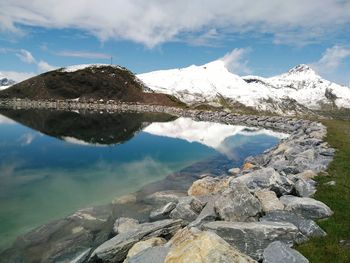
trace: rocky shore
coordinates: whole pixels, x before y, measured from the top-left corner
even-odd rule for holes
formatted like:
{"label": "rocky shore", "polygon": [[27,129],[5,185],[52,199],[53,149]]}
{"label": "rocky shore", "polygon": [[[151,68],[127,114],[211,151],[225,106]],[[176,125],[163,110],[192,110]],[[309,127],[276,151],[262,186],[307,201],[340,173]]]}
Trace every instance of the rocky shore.
{"label": "rocky shore", "polygon": [[[21,252],[11,258],[12,262],[21,262],[36,246],[51,242],[53,236],[59,241],[47,247],[41,261],[31,262],[72,262],[77,263],[90,262],[158,263],[187,262],[262,262],[266,263],[283,262],[309,262],[304,256],[292,248],[293,244],[305,242],[312,237],[327,235],[314,220],[327,218],[332,215],[331,209],[326,205],[312,198],[316,190],[316,183],[313,179],[318,173],[326,170],[335,153],[323,140],[327,132],[326,127],[319,123],[307,120],[299,120],[294,118],[238,115],[226,112],[212,112],[155,106],[106,103],[95,103],[94,110],[153,112],[161,112],[203,120],[273,129],[289,134],[288,138],[281,140],[279,144],[260,155],[248,157],[242,167],[232,167],[224,177],[204,174],[195,181],[186,193],[173,191],[164,191],[153,193],[143,198],[142,202],[148,203],[147,209],[139,207],[144,217],[135,218],[127,209],[138,210],[137,196],[133,195],[125,196],[114,201],[114,211],[118,211],[118,216],[110,214],[111,206],[81,210],[67,218],[41,227],[19,238],[14,246]],[[0,105],[18,108],[35,107],[30,102],[14,101]],[[76,110],[88,110],[87,104],[73,102],[65,109]],[[13,250],[9,250],[7,255],[13,255]]]}

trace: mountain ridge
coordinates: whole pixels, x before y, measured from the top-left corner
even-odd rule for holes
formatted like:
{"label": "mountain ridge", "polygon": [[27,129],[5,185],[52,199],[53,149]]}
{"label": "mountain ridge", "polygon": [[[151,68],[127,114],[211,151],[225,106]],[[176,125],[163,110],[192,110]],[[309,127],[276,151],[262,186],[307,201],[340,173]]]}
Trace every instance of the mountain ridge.
{"label": "mountain ridge", "polygon": [[308,112],[314,110],[319,110],[324,107],[350,108],[350,88],[336,84],[324,79],[320,76],[309,66],[305,64],[300,64],[292,68],[287,72],[276,76],[267,78],[256,76],[239,76],[231,72],[227,69],[223,60],[216,60],[200,66],[193,65],[185,68],[155,71],[137,75],[148,87],[154,91],[170,94],[187,103],[194,105],[202,103],[208,103],[214,105],[219,105],[221,97],[229,101],[227,103],[239,103],[259,111],[267,111],[282,114],[289,113],[294,114],[298,111]]}
{"label": "mountain ridge", "polygon": [[98,65],[78,65],[66,68],[62,68],[44,73],[16,84],[0,92],[0,98],[6,99],[10,98],[14,98],[38,100],[64,99],[73,100],[113,100],[119,102],[124,102],[150,104],[169,106],[178,106],[183,104],[170,95],[157,93],[150,90],[130,71],[123,67],[100,64]]}

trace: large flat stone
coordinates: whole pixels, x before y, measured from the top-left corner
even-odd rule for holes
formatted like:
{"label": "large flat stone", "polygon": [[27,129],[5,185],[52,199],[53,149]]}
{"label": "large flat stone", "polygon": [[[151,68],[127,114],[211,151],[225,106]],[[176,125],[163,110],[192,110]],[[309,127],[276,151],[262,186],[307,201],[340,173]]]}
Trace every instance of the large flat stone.
{"label": "large flat stone", "polygon": [[274,241],[264,250],[263,255],[263,263],[309,263],[309,262],[302,254],[295,250],[291,248],[282,242],[278,241]]}
{"label": "large flat stone", "polygon": [[280,197],[280,201],[284,204],[286,210],[290,210],[300,214],[304,217],[310,219],[317,219],[326,218],[332,215],[333,213],[331,209],[328,206],[321,202],[311,198],[305,197],[299,197],[288,195]]}
{"label": "large flat stone", "polygon": [[261,260],[264,249],[272,242],[276,240],[291,244],[297,240],[300,234],[298,228],[292,224],[287,222],[231,222],[218,221],[212,222],[203,225],[203,229],[213,231],[216,233],[231,245],[239,249],[242,253],[246,254],[256,260]]}
{"label": "large flat stone", "polygon": [[259,219],[261,221],[265,221],[282,222],[280,221],[288,222],[293,224],[297,227],[301,233],[308,237],[315,237],[324,236],[326,235],[325,231],[320,228],[314,221],[310,219],[306,219],[299,215],[291,211],[271,211],[264,216]]}
{"label": "large flat stone", "polygon": [[146,239],[153,237],[165,236],[174,233],[181,228],[182,220],[177,220],[170,219],[149,223],[139,224],[139,229],[133,231],[122,233],[107,241],[95,249],[90,257],[91,262],[97,261],[98,262],[102,261],[108,263],[119,262],[125,259],[130,248],[136,243],[141,240]]}

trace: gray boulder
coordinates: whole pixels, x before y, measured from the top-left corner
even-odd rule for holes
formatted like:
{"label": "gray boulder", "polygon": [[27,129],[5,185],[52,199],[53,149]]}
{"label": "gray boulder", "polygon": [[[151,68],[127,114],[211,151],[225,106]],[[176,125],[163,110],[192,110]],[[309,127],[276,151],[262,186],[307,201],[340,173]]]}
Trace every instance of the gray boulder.
{"label": "gray boulder", "polygon": [[151,247],[144,250],[132,257],[128,259],[128,261],[123,263],[164,263],[164,261],[170,249],[170,247],[164,246],[158,246],[154,247]]}
{"label": "gray boulder", "polygon": [[201,228],[201,225],[208,222],[215,221],[218,217],[218,215],[215,210],[214,204],[217,197],[215,196],[212,197],[212,198],[208,200],[205,206],[202,210],[198,216],[195,221],[192,222],[188,225],[191,227],[196,227]]}
{"label": "gray boulder", "polygon": [[185,221],[186,223],[190,223],[196,219],[203,208],[205,204],[203,203],[198,199],[194,197],[182,197],[181,199],[180,197],[178,204],[177,204],[175,209],[172,210],[170,214],[170,218],[177,219],[181,219]]}
{"label": "gray boulder", "polygon": [[291,244],[296,240],[297,240],[300,234],[298,228],[292,224],[287,222],[252,222],[248,223],[244,222],[231,222],[217,221],[215,222],[211,222],[203,225],[203,229],[213,231],[234,247],[238,248],[242,253],[246,254],[256,260],[261,260],[265,248],[272,242],[278,240]]}
{"label": "gray boulder", "polygon": [[150,220],[154,221],[159,220],[165,219],[169,217],[170,212],[176,207],[176,203],[174,202],[170,202],[165,205],[155,210],[151,211],[150,216]]}
{"label": "gray boulder", "polygon": [[280,201],[284,204],[286,210],[290,210],[300,214],[304,217],[308,219],[317,219],[326,218],[332,215],[333,213],[331,209],[328,206],[321,202],[311,198],[305,197],[297,197],[289,195],[288,195],[280,197]]}
{"label": "gray boulder", "polygon": [[255,221],[262,210],[261,204],[257,198],[251,194],[249,190],[246,185],[238,181],[230,184],[230,188],[226,190],[221,194],[217,198],[214,203],[214,208],[216,212],[222,220],[229,221]]}
{"label": "gray boulder", "polygon": [[263,255],[263,263],[307,263],[309,262],[302,254],[283,243],[279,241],[274,241],[264,250]]}
{"label": "gray boulder", "polygon": [[289,211],[271,211],[264,216],[259,219],[263,222],[267,221],[280,222],[282,221],[291,223],[298,227],[299,231],[303,234],[308,237],[314,237],[325,236],[326,232],[322,229],[312,220],[303,218],[303,217],[293,212]]}
{"label": "gray boulder", "polygon": [[305,180],[301,178],[295,182],[295,190],[297,195],[301,197],[311,197],[316,191],[316,182],[310,179],[311,180]]}
{"label": "gray boulder", "polygon": [[230,184],[237,182],[241,182],[245,183],[250,190],[257,190],[266,189],[274,191],[278,195],[284,195],[292,192],[294,186],[293,182],[286,177],[282,176],[271,167],[266,167],[268,168],[263,168],[242,176],[237,178],[233,179]]}
{"label": "gray boulder", "polygon": [[172,235],[182,227],[182,220],[177,220],[169,219],[167,220],[157,221],[152,223],[148,223],[140,224],[138,229],[128,232],[122,233],[109,240],[102,244],[94,250],[90,257],[90,261],[95,262],[100,262],[100,261],[108,263],[115,262],[119,262],[125,259],[129,249],[136,243],[141,240],[147,239],[151,237],[159,237],[163,236]]}

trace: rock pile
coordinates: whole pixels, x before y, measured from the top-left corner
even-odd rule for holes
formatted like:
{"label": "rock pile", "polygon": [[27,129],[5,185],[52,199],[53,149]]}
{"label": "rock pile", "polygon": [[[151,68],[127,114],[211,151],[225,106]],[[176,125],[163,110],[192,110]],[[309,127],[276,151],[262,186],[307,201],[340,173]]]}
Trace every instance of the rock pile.
{"label": "rock pile", "polygon": [[[288,138],[282,140],[278,145],[258,156],[248,157],[241,168],[231,168],[228,176],[219,178],[208,175],[194,182],[188,191],[188,197],[177,197],[165,202],[159,202],[159,208],[150,213],[150,220],[161,220],[151,224],[165,224],[164,228],[145,232],[142,226],[126,234],[120,234],[95,249],[89,258],[89,262],[123,262],[130,247],[148,242],[156,245],[140,246],[144,249],[126,258],[125,262],[232,262],[309,262],[300,253],[290,248],[292,245],[307,241],[311,237],[327,235],[313,220],[330,217],[333,213],[328,206],[312,198],[316,190],[316,183],[313,179],[318,172],[325,170],[331,161],[335,151],[322,140],[326,134],[326,128],[318,123],[301,120],[286,120],[280,117],[237,116],[225,113],[215,113],[191,112],[191,117],[203,120],[220,120],[229,123],[248,124],[277,129],[290,134]],[[151,240],[156,236],[162,238],[163,242],[156,243]]]}

